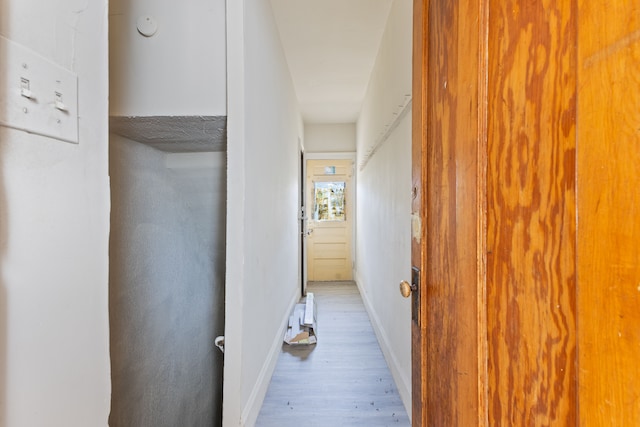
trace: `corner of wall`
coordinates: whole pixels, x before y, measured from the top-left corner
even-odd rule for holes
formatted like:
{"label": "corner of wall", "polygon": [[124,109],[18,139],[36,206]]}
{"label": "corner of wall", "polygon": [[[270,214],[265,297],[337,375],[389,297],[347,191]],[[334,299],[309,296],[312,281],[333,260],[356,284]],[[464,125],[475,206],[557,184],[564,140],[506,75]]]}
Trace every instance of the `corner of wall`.
{"label": "corner of wall", "polygon": [[376,312],[365,287],[360,284],[363,282],[361,277],[356,273],[355,277],[357,286],[363,299],[364,305],[370,319],[381,349],[388,365],[405,408],[410,419],[412,414],[411,405],[411,379],[407,378],[402,375],[402,368],[399,362],[394,349],[391,345],[388,337],[383,328],[379,317]]}
{"label": "corner of wall", "polygon": [[296,286],[296,290],[289,302],[287,310],[276,335],[273,340],[273,343],[265,360],[261,369],[254,388],[245,406],[242,411],[241,421],[241,425],[252,426],[255,424],[262,406],[265,397],[281,351],[284,335],[287,327],[290,314],[299,298],[299,290]]}

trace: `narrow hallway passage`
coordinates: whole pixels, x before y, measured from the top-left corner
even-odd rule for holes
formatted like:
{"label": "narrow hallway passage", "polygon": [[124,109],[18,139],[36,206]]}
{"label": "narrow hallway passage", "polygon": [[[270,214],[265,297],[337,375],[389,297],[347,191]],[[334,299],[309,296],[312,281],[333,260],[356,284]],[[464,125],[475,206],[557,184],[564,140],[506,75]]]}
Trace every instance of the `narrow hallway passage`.
{"label": "narrow hallway passage", "polygon": [[293,346],[283,345],[271,382],[256,424],[259,427],[314,426],[409,426],[410,422],[388,367],[379,346],[355,282],[312,282],[308,287],[307,292],[313,292],[317,306],[317,328],[318,344],[310,346]]}

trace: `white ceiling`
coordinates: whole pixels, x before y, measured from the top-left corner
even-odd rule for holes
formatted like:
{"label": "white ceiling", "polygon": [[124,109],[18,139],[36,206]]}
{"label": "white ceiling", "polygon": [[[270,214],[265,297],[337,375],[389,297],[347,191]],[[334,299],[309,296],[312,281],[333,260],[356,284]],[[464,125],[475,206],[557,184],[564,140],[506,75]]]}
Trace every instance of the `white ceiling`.
{"label": "white ceiling", "polygon": [[351,123],[357,120],[393,0],[271,0],[282,43],[292,76],[305,123]]}

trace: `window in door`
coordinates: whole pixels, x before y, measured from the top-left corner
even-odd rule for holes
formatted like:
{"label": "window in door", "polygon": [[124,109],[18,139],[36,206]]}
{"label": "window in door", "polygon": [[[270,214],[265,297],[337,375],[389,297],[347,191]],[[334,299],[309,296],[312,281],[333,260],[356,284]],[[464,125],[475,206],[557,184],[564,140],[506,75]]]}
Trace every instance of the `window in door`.
{"label": "window in door", "polygon": [[314,202],[313,221],[346,221],[345,202],[345,182],[314,182]]}

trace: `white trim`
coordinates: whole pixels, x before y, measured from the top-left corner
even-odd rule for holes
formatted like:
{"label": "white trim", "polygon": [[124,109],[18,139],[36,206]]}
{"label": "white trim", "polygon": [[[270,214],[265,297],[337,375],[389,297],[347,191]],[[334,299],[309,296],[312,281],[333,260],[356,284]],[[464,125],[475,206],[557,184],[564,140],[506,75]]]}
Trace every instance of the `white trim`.
{"label": "white trim", "polygon": [[356,152],[328,152],[326,153],[322,152],[305,152],[304,155],[305,161],[310,159],[313,160],[323,160],[328,159],[332,160],[343,159],[347,159],[356,160]]}
{"label": "white trim", "polygon": [[360,285],[361,281],[358,275],[356,282],[369,317],[380,346],[397,388],[406,411],[410,420],[412,414],[411,407],[412,403],[411,398],[411,378],[405,378],[401,373],[400,365],[393,347],[391,346],[380,321],[363,286]]}
{"label": "white trim", "polygon": [[240,426],[242,410],[242,369],[244,294],[245,290],[244,256],[245,186],[245,103],[244,20],[245,0],[226,0],[227,60],[227,165],[227,213],[226,246],[225,309],[225,349],[223,381],[223,427]]}
{"label": "white trim", "polygon": [[261,369],[253,389],[242,412],[240,426],[254,426],[260,411],[278,361],[278,357],[280,356],[283,343],[283,338],[287,328],[290,315],[294,306],[299,300],[300,291],[297,285],[294,294],[290,301],[288,308],[285,312],[285,316],[272,344],[267,357]]}

